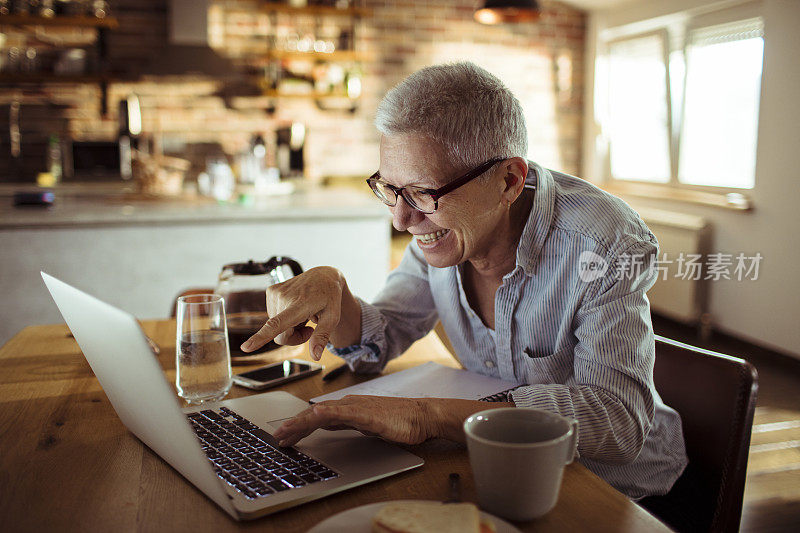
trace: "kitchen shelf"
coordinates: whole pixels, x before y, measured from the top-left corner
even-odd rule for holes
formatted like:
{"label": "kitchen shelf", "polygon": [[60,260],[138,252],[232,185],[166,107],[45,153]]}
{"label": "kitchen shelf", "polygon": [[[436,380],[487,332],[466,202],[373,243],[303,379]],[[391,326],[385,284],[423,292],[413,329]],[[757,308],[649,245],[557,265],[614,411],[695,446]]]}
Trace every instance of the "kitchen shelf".
{"label": "kitchen shelf", "polygon": [[358,97],[351,97],[343,90],[331,91],[317,91],[313,90],[305,92],[297,92],[283,91],[269,88],[264,80],[259,79],[258,82],[261,87],[261,91],[259,95],[251,96],[240,96],[234,97],[234,101],[240,103],[234,107],[246,107],[246,101],[256,106],[265,101],[277,98],[296,99],[314,99],[337,98],[346,98],[354,100]]}
{"label": "kitchen shelf", "polygon": [[[278,15],[285,14],[296,20],[291,21],[297,26],[309,25],[309,21],[301,21],[303,14],[314,18],[312,35],[318,35],[325,17],[341,17],[339,37],[335,33],[329,36],[334,44],[342,47],[331,52],[289,50],[276,48],[277,33],[274,29],[270,39],[265,42],[265,49],[245,51],[241,58],[250,70],[266,70],[260,76],[254,79],[262,89],[260,96],[236,100],[233,107],[274,109],[280,100],[302,100],[313,101],[320,110],[337,110],[342,109],[353,112],[358,108],[360,95],[350,94],[341,86],[341,79],[330,83],[338,88],[332,92],[313,91],[314,83],[306,69],[291,63],[295,61],[304,61],[317,64],[330,64],[341,63],[351,74],[362,69],[357,65],[353,68],[347,64],[356,64],[373,60],[376,54],[360,50],[356,36],[360,18],[372,16],[372,9],[353,6],[345,8],[318,5],[294,6],[287,2],[263,1],[258,3],[257,12],[269,14],[270,25],[277,29],[281,24]],[[299,78],[310,83],[301,91],[281,90],[281,79]],[[234,13],[242,13],[241,8],[234,8]],[[318,73],[325,76],[329,73]]]}
{"label": "kitchen shelf", "polygon": [[358,107],[358,98],[352,98],[343,92],[314,92],[303,94],[282,92],[274,90],[264,90],[261,96],[233,97],[230,103],[231,108],[243,111],[258,109],[265,109],[275,111],[276,101],[280,99],[313,101],[319,109],[327,111],[344,111],[355,112]]}
{"label": "kitchen shelf", "polygon": [[322,6],[312,5],[301,7],[297,7],[282,3],[270,2],[260,3],[259,10],[265,12],[278,12],[294,14],[303,14],[325,16],[331,16],[354,17],[369,16],[373,13],[371,9],[352,6],[347,8],[339,8],[328,6]]}
{"label": "kitchen shelf", "polygon": [[84,83],[91,84],[111,81],[111,76],[99,74],[64,75],[60,75],[44,73],[0,73],[0,83]]}
{"label": "kitchen shelf", "polygon": [[307,93],[297,93],[285,92],[274,90],[264,90],[262,93],[263,97],[271,98],[306,99],[315,99],[313,100],[332,98],[346,98],[353,99],[344,92],[321,92],[315,91]]}
{"label": "kitchen shelf", "polygon": [[107,116],[108,112],[108,85],[114,80],[113,76],[101,74],[59,75],[47,73],[0,73],[0,85],[15,84],[13,85],[70,83],[77,84],[98,84],[100,91],[100,105],[103,116]]}
{"label": "kitchen shelf", "polygon": [[97,50],[100,63],[99,74],[61,75],[49,73],[0,73],[0,84],[37,84],[60,83],[75,83],[98,84],[101,95],[101,108],[103,116],[108,115],[108,86],[112,78],[106,73],[108,61],[106,36],[107,30],[119,28],[119,21],[113,17],[100,18],[88,16],[61,16],[45,17],[34,15],[0,15],[0,26],[12,26],[23,28],[26,33],[32,33],[31,27],[92,28],[96,30],[96,37],[95,46]]}
{"label": "kitchen shelf", "polygon": [[271,50],[261,57],[264,59],[311,59],[319,61],[341,62],[354,61],[364,61],[370,59],[370,54],[361,51],[349,50],[339,50],[329,53],[319,52],[283,51],[281,50]]}
{"label": "kitchen shelf", "polygon": [[119,23],[117,19],[113,17],[100,18],[85,16],[63,16],[45,17],[33,15],[0,15],[0,25],[21,26],[84,27],[88,27],[110,29],[115,29],[119,27]]}

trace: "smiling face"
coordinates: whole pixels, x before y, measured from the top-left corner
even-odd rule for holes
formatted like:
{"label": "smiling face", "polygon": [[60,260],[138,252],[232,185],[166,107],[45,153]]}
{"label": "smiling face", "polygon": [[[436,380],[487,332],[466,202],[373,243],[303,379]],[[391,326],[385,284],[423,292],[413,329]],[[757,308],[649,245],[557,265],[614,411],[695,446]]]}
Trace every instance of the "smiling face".
{"label": "smiling face", "polygon": [[[488,257],[493,247],[497,245],[496,231],[502,224],[508,213],[504,197],[505,181],[494,177],[485,182],[481,177],[439,198],[437,211],[426,215],[408,205],[402,198],[398,198],[397,204],[389,209],[393,216],[393,226],[400,231],[407,231],[414,235],[429,264],[440,268],[454,266],[469,260],[473,261]],[[381,141],[380,174],[382,179],[397,187],[416,186],[433,189],[441,187],[470,169],[456,168],[439,144],[426,137],[412,134],[400,134],[389,136],[383,136]]]}

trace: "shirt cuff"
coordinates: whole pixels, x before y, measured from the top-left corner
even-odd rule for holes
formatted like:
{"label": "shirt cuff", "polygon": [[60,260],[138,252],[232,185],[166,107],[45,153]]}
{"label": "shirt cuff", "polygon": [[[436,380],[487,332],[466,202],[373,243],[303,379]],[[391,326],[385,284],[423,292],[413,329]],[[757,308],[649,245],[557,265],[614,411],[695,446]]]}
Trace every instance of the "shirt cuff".
{"label": "shirt cuff", "polygon": [[361,310],[361,326],[362,332],[361,343],[336,349],[332,344],[327,344],[327,350],[343,359],[354,372],[359,367],[379,365],[381,352],[380,345],[385,344],[384,335],[386,320],[377,308],[357,297]]}

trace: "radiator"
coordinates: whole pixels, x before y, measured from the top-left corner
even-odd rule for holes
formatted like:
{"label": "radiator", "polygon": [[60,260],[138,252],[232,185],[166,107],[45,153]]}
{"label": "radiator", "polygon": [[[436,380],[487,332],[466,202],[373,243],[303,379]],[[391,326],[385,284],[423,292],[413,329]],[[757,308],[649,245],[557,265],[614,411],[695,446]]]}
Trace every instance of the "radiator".
{"label": "radiator", "polygon": [[[710,318],[708,314],[709,282],[703,279],[706,274],[705,261],[711,245],[711,226],[704,218],[696,216],[655,209],[642,208],[637,210],[642,218],[657,238],[659,242],[658,280],[648,293],[652,311],[668,318],[688,324],[700,326],[702,334],[710,325]],[[694,259],[693,263],[700,268],[699,276],[693,265],[689,266],[689,259]]]}

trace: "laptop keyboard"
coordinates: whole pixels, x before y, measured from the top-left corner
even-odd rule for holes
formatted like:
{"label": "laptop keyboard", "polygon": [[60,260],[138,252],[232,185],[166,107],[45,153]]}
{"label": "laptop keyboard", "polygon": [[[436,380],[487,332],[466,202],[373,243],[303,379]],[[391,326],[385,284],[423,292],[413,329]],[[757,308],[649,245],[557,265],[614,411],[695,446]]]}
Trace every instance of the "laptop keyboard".
{"label": "laptop keyboard", "polygon": [[283,491],[338,477],[337,473],[325,465],[298,450],[279,446],[273,436],[228,408],[221,407],[216,410],[205,410],[186,415],[206,455],[212,461],[214,469],[218,476],[249,499],[264,497]]}

